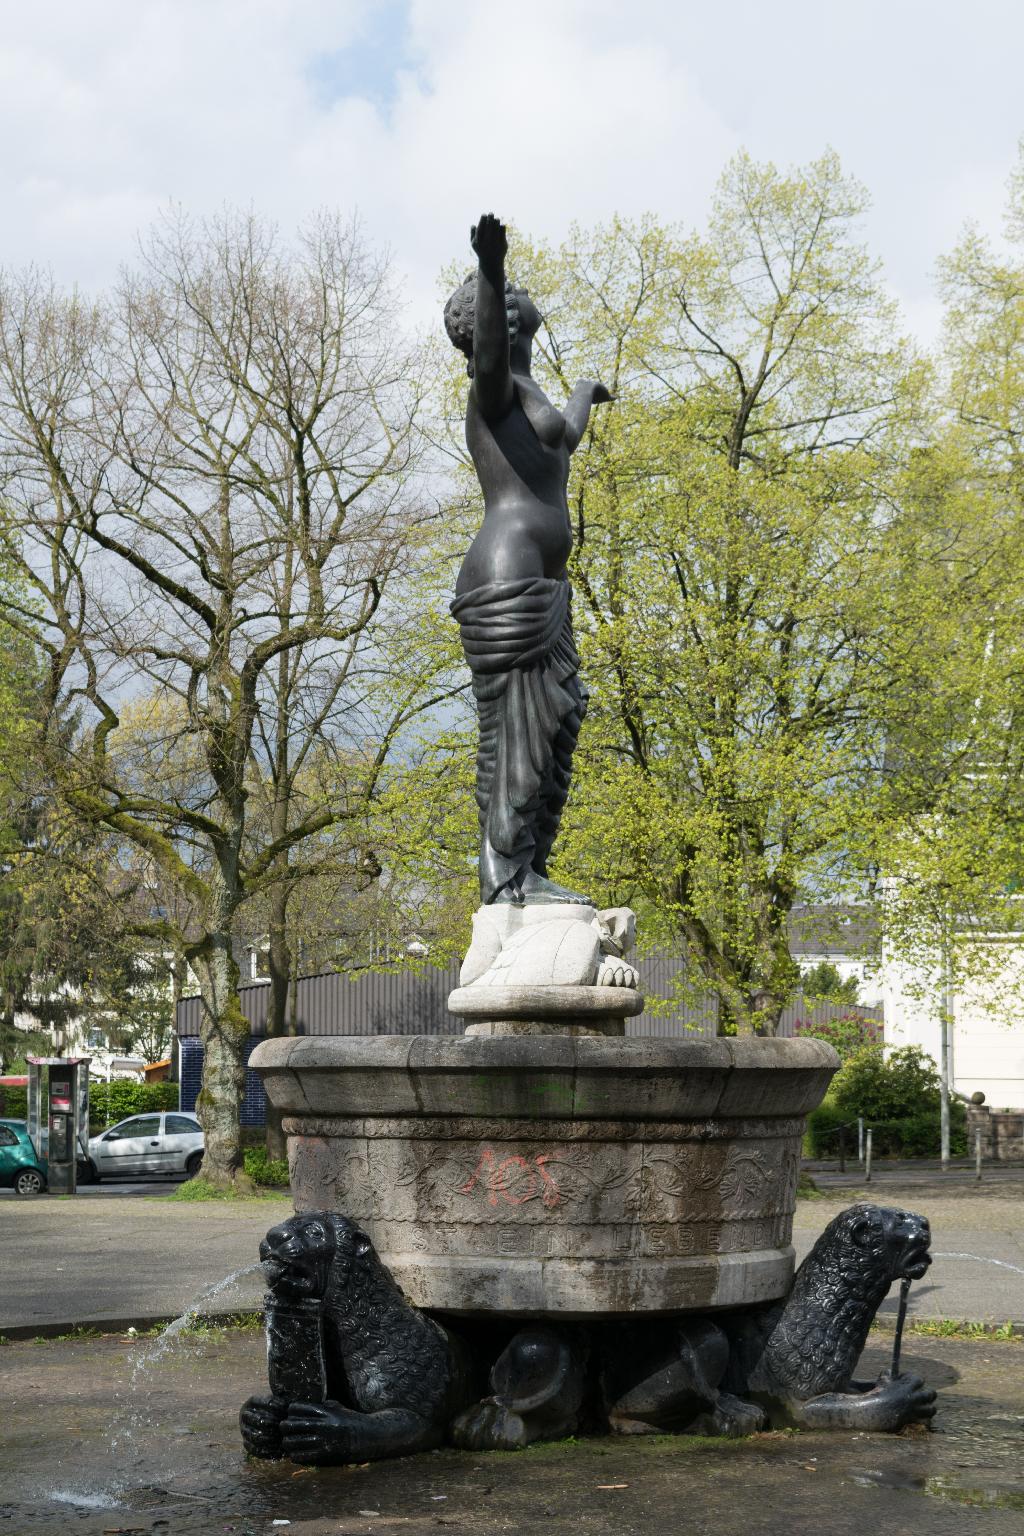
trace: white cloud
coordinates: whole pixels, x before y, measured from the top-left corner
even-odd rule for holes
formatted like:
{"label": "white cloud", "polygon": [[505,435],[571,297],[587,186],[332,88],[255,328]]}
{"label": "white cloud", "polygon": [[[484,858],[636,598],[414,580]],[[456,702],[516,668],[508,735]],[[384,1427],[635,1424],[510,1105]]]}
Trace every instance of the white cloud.
{"label": "white cloud", "polygon": [[7,7],[0,67],[1,192],[4,211],[3,261],[50,263],[62,278],[92,286],[108,281],[133,250],[136,235],[171,198],[200,214],[227,202],[255,206],[289,225],[323,203],[359,209],[372,236],[393,248],[418,315],[433,312],[437,268],[465,250],[469,222],[487,206],[533,234],[558,237],[570,223],[653,209],[668,218],[699,224],[722,163],[739,144],[784,162],[808,160],[830,142],[876,195],[868,235],[917,324],[933,329],[932,269],[966,216],[994,222],[1023,121],[1017,105],[1016,68],[1024,41],[1024,12],[992,0],[975,0],[968,18],[958,0],[823,7],[808,0],[734,0],[728,11],[674,0],[341,0],[47,0],[46,7]]}

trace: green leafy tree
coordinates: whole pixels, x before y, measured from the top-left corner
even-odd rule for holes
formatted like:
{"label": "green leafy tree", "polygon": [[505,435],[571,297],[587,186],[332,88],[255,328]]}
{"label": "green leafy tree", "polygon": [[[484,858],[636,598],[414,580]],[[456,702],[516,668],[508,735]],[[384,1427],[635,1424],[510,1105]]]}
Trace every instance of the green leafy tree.
{"label": "green leafy tree", "polygon": [[946,319],[942,359],[943,427],[903,465],[904,544],[895,591],[904,612],[918,665],[906,667],[906,698],[892,697],[891,751],[899,766],[890,788],[884,921],[890,957],[904,966],[909,990],[929,999],[946,1024],[952,993],[982,989],[989,1012],[1008,1021],[1024,1018],[1017,967],[1007,957],[1018,953],[1021,924],[1020,894],[1024,867],[1024,671],[1021,664],[1024,625],[1024,146],[1011,185],[1003,245],[970,226],[939,270]]}
{"label": "green leafy tree", "polygon": [[[964,767],[979,745],[978,690],[995,699],[1003,684],[987,677],[986,614],[1019,584],[1019,565],[983,547],[984,509],[962,479],[955,444],[932,452],[937,416],[930,370],[901,332],[879,271],[857,235],[867,198],[830,155],[791,175],[739,155],[724,172],[706,234],[620,220],[590,233],[578,230],[557,250],[515,241],[509,270],[536,295],[545,320],[534,346],[535,373],[556,400],[577,376],[600,377],[616,396],[613,408],[594,415],[574,460],[568,495],[575,541],[571,565],[575,620],[591,702],[578,750],[574,790],[557,848],[559,881],[639,908],[646,944],[684,952],[695,989],[716,994],[723,1029],[771,1031],[799,976],[788,947],[788,913],[805,892],[876,900],[889,854],[936,804],[959,799],[966,848],[983,846],[986,813]],[[453,544],[463,548],[480,514],[468,470],[448,509]],[[463,384],[450,372],[438,409],[450,419]],[[915,742],[915,754],[895,754],[893,742]]]}
{"label": "green leafy tree", "polygon": [[843,979],[835,965],[827,961],[821,961],[802,972],[801,983],[803,994],[811,1002],[821,1001],[854,1004],[858,1001],[858,983],[855,975]]}

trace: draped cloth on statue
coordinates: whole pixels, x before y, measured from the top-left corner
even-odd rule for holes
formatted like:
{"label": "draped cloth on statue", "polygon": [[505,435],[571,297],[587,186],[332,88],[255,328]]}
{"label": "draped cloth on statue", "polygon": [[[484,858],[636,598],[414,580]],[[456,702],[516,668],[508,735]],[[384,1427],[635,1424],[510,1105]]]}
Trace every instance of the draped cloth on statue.
{"label": "draped cloth on statue", "polygon": [[489,903],[512,877],[528,867],[543,875],[568,792],[572,755],[586,706],[571,623],[569,582],[536,577],[512,581],[490,581],[457,596],[451,605],[471,672],[480,725],[476,792],[481,828],[480,876],[482,900]]}

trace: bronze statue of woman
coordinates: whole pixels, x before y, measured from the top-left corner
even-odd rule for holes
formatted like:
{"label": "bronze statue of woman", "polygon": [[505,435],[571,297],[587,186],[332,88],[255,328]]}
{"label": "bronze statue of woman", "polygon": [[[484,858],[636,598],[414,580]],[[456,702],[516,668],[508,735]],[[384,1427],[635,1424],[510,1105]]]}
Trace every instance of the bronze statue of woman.
{"label": "bronze statue of woman", "polygon": [[566,563],[573,543],[566,495],[570,457],[583,436],[592,406],[612,399],[605,386],[587,379],[576,385],[563,413],[553,407],[531,375],[532,342],[541,318],[528,292],[505,279],[506,229],[492,214],[485,214],[470,232],[479,267],[451,297],[445,309],[445,325],[452,343],[466,354],[471,381],[466,416],[466,439],[484,496],[484,521],[462,563],[451,611],[459,623],[479,717],[476,794],[481,828],[479,871],[482,903],[588,902],[546,878],[546,868],[569,789],[572,758],[586,704],[572,628]]}

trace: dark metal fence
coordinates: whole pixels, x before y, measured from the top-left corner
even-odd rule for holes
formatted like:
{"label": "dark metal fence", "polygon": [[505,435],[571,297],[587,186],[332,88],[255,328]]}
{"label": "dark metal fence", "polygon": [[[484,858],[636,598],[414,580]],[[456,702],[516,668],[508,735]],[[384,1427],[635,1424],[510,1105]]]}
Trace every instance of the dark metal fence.
{"label": "dark metal fence", "polygon": [[[445,969],[404,967],[395,971],[367,973],[354,977],[335,973],[299,978],[294,989],[295,1033],[306,1035],[440,1034],[461,1032],[462,1025],[447,1011],[447,996],[458,984],[459,962],[453,961]],[[649,1006],[641,1017],[626,1022],[628,1034],[667,1037],[683,1034],[714,1036],[717,1029],[717,1005],[714,997],[683,1001],[678,990],[685,970],[682,962],[671,957],[655,956],[640,960],[641,986]],[[854,1013],[870,1021],[882,1022],[882,1009],[821,1003],[811,1007],[799,994],[783,1013],[778,1033],[792,1036],[798,1019],[818,1024]],[[270,986],[263,983],[241,988],[241,1006],[254,1037],[266,1035]],[[177,1004],[177,1032],[180,1039],[198,1037],[200,1021],[199,997],[186,997]]]}
{"label": "dark metal fence", "polygon": [[[447,996],[458,984],[459,962],[453,961],[446,969],[406,967],[393,972],[368,973],[354,978],[333,973],[298,979],[294,991],[295,1032],[304,1035],[459,1034],[463,1025],[447,1011]],[[641,986],[650,1007],[641,1017],[625,1021],[627,1033],[636,1036],[715,1036],[717,1027],[717,1005],[712,997],[688,1003],[679,1000],[678,985],[684,969],[680,960],[657,955],[640,962]],[[181,1108],[192,1111],[201,1085],[203,1052],[199,1041],[200,1007],[198,996],[180,1000],[177,1010],[177,1030],[181,1045]],[[791,1036],[799,1019],[819,1024],[854,1012],[881,1027],[882,1009],[820,1003],[811,1009],[800,996],[783,1012],[779,1034]],[[264,983],[241,988],[241,1009],[251,1028],[245,1058],[266,1034],[270,986]],[[259,1126],[265,1122],[265,1101],[261,1080],[247,1067],[242,1125]]]}

